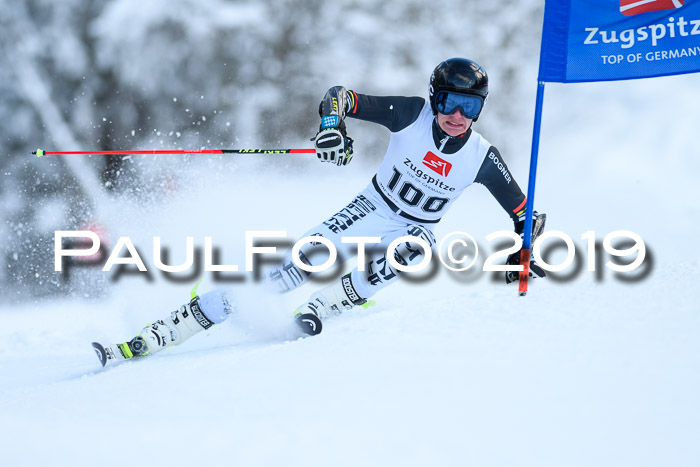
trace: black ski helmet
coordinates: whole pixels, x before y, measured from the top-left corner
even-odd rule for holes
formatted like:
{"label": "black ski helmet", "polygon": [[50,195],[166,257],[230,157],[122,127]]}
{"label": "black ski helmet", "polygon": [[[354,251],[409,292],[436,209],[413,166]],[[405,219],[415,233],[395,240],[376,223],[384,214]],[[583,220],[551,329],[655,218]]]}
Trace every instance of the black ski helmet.
{"label": "black ski helmet", "polygon": [[[488,95],[488,77],[485,71],[479,64],[472,60],[464,58],[450,58],[437,65],[432,74],[430,79],[429,94],[430,104],[434,115],[438,114],[435,101],[438,92],[452,92],[460,94],[467,94],[476,95],[482,97],[485,101]],[[478,116],[472,120],[474,121],[478,120]]]}

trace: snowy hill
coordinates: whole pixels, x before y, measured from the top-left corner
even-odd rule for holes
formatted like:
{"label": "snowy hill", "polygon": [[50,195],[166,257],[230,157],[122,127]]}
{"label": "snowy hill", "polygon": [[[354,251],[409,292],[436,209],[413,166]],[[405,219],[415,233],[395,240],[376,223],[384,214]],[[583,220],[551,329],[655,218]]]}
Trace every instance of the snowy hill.
{"label": "snowy hill", "polygon": [[[517,297],[516,290],[484,274],[455,275],[442,268],[430,281],[398,284],[377,295],[377,307],[356,310],[328,321],[321,336],[296,340],[288,314],[317,284],[278,299],[260,299],[250,287],[237,287],[245,309],[222,325],[196,336],[182,346],[150,358],[102,371],[89,345],[93,339],[120,340],[133,336],[145,323],[163,316],[187,300],[190,285],[128,275],[111,285],[107,298],[40,302],[1,310],[0,353],[2,433],[0,444],[4,465],[121,465],[146,462],[164,465],[406,465],[638,466],[695,465],[700,456],[699,312],[697,282],[700,266],[694,244],[697,228],[697,157],[690,120],[697,102],[679,97],[649,106],[644,96],[659,95],[664,86],[693,89],[694,76],[634,83],[552,87],[547,90],[537,207],[549,215],[548,228],[567,232],[582,249],[581,233],[595,229],[598,239],[615,228],[636,231],[647,243],[654,260],[645,280],[623,281],[606,269],[600,279],[583,269],[568,280],[536,280],[526,298]],[[184,237],[211,235],[223,245],[224,262],[236,262],[244,229],[285,229],[293,237],[338,209],[368,181],[371,174],[362,164],[343,171],[310,165],[307,173],[261,174],[249,159],[223,175],[203,167],[173,199],[144,216],[135,216],[142,208],[125,204],[113,215],[114,235],[129,234],[147,253],[151,235],[160,234],[173,248],[173,262],[182,261]],[[473,187],[438,227],[438,237],[454,230],[466,230],[486,245],[485,234],[509,227],[509,221],[483,188]],[[516,177],[525,186],[526,160],[515,158],[511,166]],[[260,197],[255,205],[232,206],[230,198],[244,195]],[[601,104],[594,113],[588,104],[595,98]]]}
{"label": "snowy hill", "polygon": [[[185,237],[193,236],[199,249],[208,235],[221,250],[220,264],[242,264],[245,230],[286,230],[291,240],[341,208],[370,181],[388,135],[366,123],[347,122],[358,151],[352,164],[344,169],[286,159],[202,157],[123,159],[112,173],[95,159],[24,161],[29,144],[73,145],[104,147],[190,147],[226,145],[306,144],[316,127],[315,104],[328,86],[343,83],[369,93],[425,93],[429,67],[448,56],[481,52],[492,79],[492,92],[477,129],[501,150],[518,184],[526,190],[535,85],[536,42],[541,10],[538,2],[470,3],[476,13],[461,16],[419,1],[384,2],[378,15],[374,1],[347,2],[344,9],[326,2],[250,3],[180,1],[153,3],[139,15],[141,2],[64,2],[86,17],[51,13],[41,34],[25,34],[44,22],[45,1],[11,11],[4,48],[13,67],[0,70],[4,122],[1,238],[4,245],[35,254],[45,267],[53,256],[36,245],[53,245],[43,232],[79,225],[94,205],[108,242],[129,235],[152,273],[113,276],[83,269],[58,298],[49,289],[63,279],[19,260],[17,252],[2,259],[6,301],[0,302],[0,465],[181,466],[693,466],[700,465],[700,310],[698,233],[700,229],[700,151],[697,143],[698,75],[628,82],[546,86],[536,208],[548,215],[547,229],[562,231],[576,243],[576,262],[562,272],[532,283],[525,299],[497,276],[477,271],[493,248],[485,239],[490,232],[511,228],[510,221],[484,187],[470,187],[437,228],[438,240],[453,231],[470,232],[484,252],[473,270],[455,274],[440,266],[429,279],[400,283],[376,295],[377,305],[328,320],[320,336],[299,339],[289,313],[320,284],[312,284],[284,297],[266,297],[249,281],[215,283],[212,274],[175,282],[153,268],[152,239],[158,235],[171,252],[170,264],[183,262]],[[103,371],[90,346],[91,341],[122,342],[184,303],[199,278],[202,292],[221,285],[232,288],[241,305],[239,313],[181,346]],[[587,272],[585,232],[594,231],[597,242],[616,229],[636,232],[645,242],[648,256],[639,272],[618,275],[605,266],[610,257],[601,251],[597,272]],[[97,184],[100,176],[125,184],[92,199],[71,185],[70,174]],[[326,57],[341,57],[348,64],[329,68]],[[549,258],[553,264],[564,260],[564,250],[556,249]],[[337,27],[321,28],[329,16]],[[328,30],[341,31],[328,42]]]}

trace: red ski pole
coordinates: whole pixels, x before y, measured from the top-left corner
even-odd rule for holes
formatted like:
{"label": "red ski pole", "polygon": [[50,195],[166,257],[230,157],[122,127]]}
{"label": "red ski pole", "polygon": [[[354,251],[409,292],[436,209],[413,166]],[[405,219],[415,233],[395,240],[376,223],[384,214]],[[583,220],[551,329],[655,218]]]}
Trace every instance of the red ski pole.
{"label": "red ski pole", "polygon": [[315,149],[216,149],[194,150],[123,150],[101,151],[45,151],[40,148],[31,153],[39,157],[50,155],[153,155],[176,154],[267,154],[271,155],[284,154],[315,154]]}

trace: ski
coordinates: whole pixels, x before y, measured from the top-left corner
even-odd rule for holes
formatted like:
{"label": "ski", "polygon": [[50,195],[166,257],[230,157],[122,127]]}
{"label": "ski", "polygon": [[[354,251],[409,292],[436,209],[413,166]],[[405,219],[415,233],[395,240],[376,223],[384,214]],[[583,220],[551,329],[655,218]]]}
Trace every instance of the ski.
{"label": "ski", "polygon": [[136,357],[142,357],[148,355],[148,351],[144,339],[137,335],[135,338],[128,342],[111,345],[104,345],[98,342],[93,342],[92,346],[103,367],[112,366]]}
{"label": "ski", "polygon": [[[139,359],[144,357],[150,355],[146,342],[143,337],[139,335],[130,341],[122,343],[107,345],[97,342],[92,342],[92,346],[103,368],[104,367],[110,367],[135,358]],[[300,314],[299,312],[295,317],[295,321],[303,333],[310,336],[316,335],[320,333],[322,329],[322,322],[315,314],[311,313]]]}
{"label": "ski", "polygon": [[310,336],[313,336],[321,333],[322,329],[322,322],[316,314],[312,313],[296,313],[295,318],[296,322],[300,329],[306,334]]}

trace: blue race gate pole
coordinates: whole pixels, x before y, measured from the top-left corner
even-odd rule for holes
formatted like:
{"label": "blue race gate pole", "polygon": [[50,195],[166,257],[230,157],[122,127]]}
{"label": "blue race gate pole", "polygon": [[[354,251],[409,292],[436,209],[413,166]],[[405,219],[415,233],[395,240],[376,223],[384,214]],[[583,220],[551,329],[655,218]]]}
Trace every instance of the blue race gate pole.
{"label": "blue race gate pole", "polygon": [[519,296],[525,296],[527,292],[527,285],[529,273],[529,267],[531,252],[532,222],[533,218],[536,178],[542,110],[543,106],[545,83],[544,81],[538,81],[536,100],[535,116],[534,121],[531,154],[529,175],[524,233],[523,244],[520,263],[524,268],[519,274]]}

